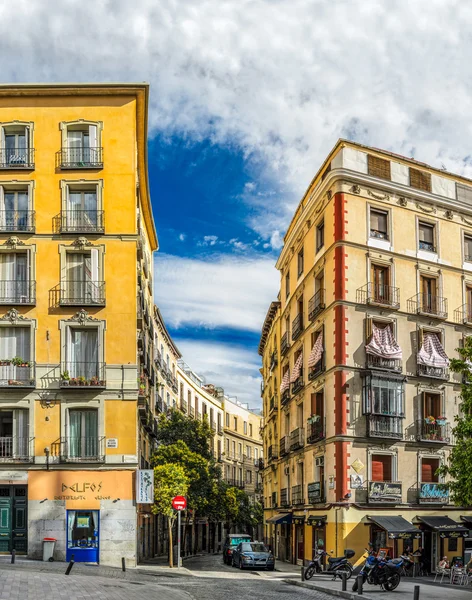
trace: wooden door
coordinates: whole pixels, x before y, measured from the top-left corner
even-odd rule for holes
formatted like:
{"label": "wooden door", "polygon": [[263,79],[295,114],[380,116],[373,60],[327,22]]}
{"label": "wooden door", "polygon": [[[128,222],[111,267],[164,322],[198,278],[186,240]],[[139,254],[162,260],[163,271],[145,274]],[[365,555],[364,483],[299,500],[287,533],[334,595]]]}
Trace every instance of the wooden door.
{"label": "wooden door", "polygon": [[435,314],[437,311],[437,283],[436,279],[427,277],[421,277],[422,297],[422,311]]}
{"label": "wooden door", "polygon": [[10,494],[10,487],[6,486],[2,486],[0,489],[0,553],[11,553],[11,537],[12,515],[11,505],[12,501]]}
{"label": "wooden door", "polygon": [[16,551],[18,553],[27,554],[27,528],[28,524],[27,519],[27,488],[23,486],[14,486],[12,496],[13,494],[12,527],[12,546]]}
{"label": "wooden door", "polygon": [[389,271],[388,267],[381,266],[377,265],[372,265],[372,269],[373,297],[374,301],[379,302],[388,302],[389,296]]}

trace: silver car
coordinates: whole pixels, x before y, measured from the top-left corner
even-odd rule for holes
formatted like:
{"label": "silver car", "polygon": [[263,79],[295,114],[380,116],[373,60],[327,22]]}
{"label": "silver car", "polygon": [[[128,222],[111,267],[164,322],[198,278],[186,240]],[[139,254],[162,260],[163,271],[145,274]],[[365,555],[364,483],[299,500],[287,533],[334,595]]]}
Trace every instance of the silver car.
{"label": "silver car", "polygon": [[275,560],[271,551],[261,542],[240,542],[233,552],[232,557],[232,567],[238,567],[242,570],[245,568],[265,568],[268,570],[273,571],[275,567]]}

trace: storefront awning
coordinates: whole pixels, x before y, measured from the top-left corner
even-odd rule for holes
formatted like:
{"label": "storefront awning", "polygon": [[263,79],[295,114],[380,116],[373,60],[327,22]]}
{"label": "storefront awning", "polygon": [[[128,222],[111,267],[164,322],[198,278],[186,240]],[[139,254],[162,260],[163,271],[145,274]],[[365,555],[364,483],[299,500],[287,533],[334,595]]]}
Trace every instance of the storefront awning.
{"label": "storefront awning", "polygon": [[281,524],[291,524],[292,522],[292,514],[290,513],[286,513],[284,514],[280,513],[278,514],[273,516],[267,519],[266,518],[266,523],[271,523],[276,525]]}
{"label": "storefront awning", "polygon": [[368,519],[380,527],[387,531],[391,539],[402,538],[421,537],[421,533],[418,528],[401,516],[368,516]]}
{"label": "storefront awning", "polygon": [[469,530],[472,529],[472,515],[463,515],[460,517],[462,522],[464,522],[464,526],[468,528]]}
{"label": "storefront awning", "polygon": [[299,516],[295,515],[293,515],[293,523],[296,525],[303,525],[305,521],[305,516],[303,515]]}
{"label": "storefront awning", "polygon": [[324,526],[325,525],[327,520],[327,516],[326,515],[322,516],[316,516],[312,515],[308,517],[307,524],[311,526],[320,527]]}
{"label": "storefront awning", "polygon": [[446,516],[417,516],[419,522],[433,531],[439,533],[441,537],[466,537],[468,534],[468,528],[454,521],[450,518]]}

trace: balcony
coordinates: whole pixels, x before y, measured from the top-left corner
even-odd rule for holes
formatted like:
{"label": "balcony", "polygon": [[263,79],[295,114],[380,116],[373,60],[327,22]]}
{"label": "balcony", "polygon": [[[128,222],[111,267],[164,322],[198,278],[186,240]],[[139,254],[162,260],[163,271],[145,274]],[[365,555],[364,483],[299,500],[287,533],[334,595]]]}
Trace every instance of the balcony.
{"label": "balcony", "polygon": [[226,482],[229,486],[238,488],[239,489],[243,489],[245,488],[245,484],[243,481],[236,479],[226,479]]}
{"label": "balcony", "polygon": [[290,453],[289,452],[289,441],[288,437],[285,437],[285,436],[280,439],[279,444],[279,456],[281,457],[285,456]]}
{"label": "balcony", "polygon": [[60,462],[75,463],[101,463],[105,461],[105,437],[92,436],[88,437],[77,437],[67,436],[59,439],[51,445],[51,455],[59,459]]}
{"label": "balcony", "polygon": [[298,314],[295,318],[292,323],[292,340],[295,341],[300,336],[303,331],[304,327],[303,326],[303,316],[302,314]]}
{"label": "balcony", "polygon": [[278,410],[277,396],[273,396],[270,400],[269,405],[269,412],[276,411]]}
{"label": "balcony", "polygon": [[103,168],[103,147],[75,147],[73,148],[62,148],[56,155],[56,164],[58,168],[65,169],[99,169]]}
{"label": "balcony", "polygon": [[325,426],[325,419],[317,415],[313,415],[307,422],[307,443],[311,444],[319,442],[325,439],[326,435]]}
{"label": "balcony", "polygon": [[160,369],[162,368],[162,357],[160,351],[156,349],[155,352],[154,361],[157,368]]}
{"label": "balcony", "polygon": [[59,284],[60,292],[59,304],[62,306],[80,306],[84,305],[105,306],[105,281],[77,280],[71,281],[64,281]]}
{"label": "balcony", "polygon": [[303,495],[303,490],[302,485],[294,485],[296,486],[292,486],[292,493],[291,491],[292,499],[292,504],[295,505],[304,505],[305,501]]}
{"label": "balcony", "polygon": [[16,357],[11,360],[0,360],[0,389],[10,388],[16,389],[21,388],[36,388],[35,371],[35,363]]}
{"label": "balcony", "polygon": [[19,280],[4,280],[0,281],[0,304],[11,305],[36,305],[36,281],[17,279]]}
{"label": "balcony", "polygon": [[0,437],[0,463],[30,463],[34,462],[34,438],[11,436],[9,437]]}
{"label": "balcony", "polygon": [[288,488],[284,488],[280,490],[280,506],[284,508],[290,507],[289,492]]}
{"label": "balcony", "polygon": [[217,426],[215,421],[213,419],[210,423],[210,426],[212,433],[216,433],[217,429]]}
{"label": "balcony", "polygon": [[190,405],[189,413],[191,418],[195,418],[195,408],[191,406]]}
{"label": "balcony", "polygon": [[304,428],[297,428],[290,433],[290,451],[294,451],[300,449],[304,447]]}
{"label": "balcony", "polygon": [[324,486],[322,482],[313,482],[308,484],[307,488],[308,496],[308,503],[310,504],[325,503]]}
{"label": "balcony", "polygon": [[177,378],[173,375],[171,373],[171,380],[170,382],[172,390],[176,393],[178,392],[178,383]]}
{"label": "balcony", "polygon": [[389,307],[393,309],[400,309],[400,297],[399,288],[380,284],[368,283],[357,290],[357,303]]}
{"label": "balcony", "polygon": [[287,404],[291,397],[290,393],[290,389],[286,389],[282,394],[281,399],[281,404],[283,405]]}
{"label": "balcony", "polygon": [[271,506],[272,508],[276,508],[278,506],[277,501],[277,492],[272,492],[271,497]]}
{"label": "balcony", "polygon": [[440,319],[447,319],[448,315],[448,302],[446,298],[430,294],[419,293],[415,296],[414,296],[408,300],[408,312],[427,316],[431,316]]}
{"label": "balcony", "polygon": [[424,419],[417,421],[417,441],[426,442],[430,442],[442,444],[448,444],[451,440],[451,428],[449,423],[444,419],[435,418],[434,420]]}
{"label": "balcony", "polygon": [[105,378],[106,367],[106,363],[88,362],[65,362],[62,366],[60,385],[61,388],[74,388],[74,390],[94,390],[106,388],[106,376]]}
{"label": "balcony", "polygon": [[188,407],[188,402],[182,399],[180,401],[180,410],[185,413],[187,413]]}
{"label": "balcony", "polygon": [[288,331],[283,334],[283,335],[281,339],[281,355],[285,355],[288,350],[290,346],[289,337],[289,333]]}
{"label": "balcony", "polygon": [[2,210],[0,213],[0,232],[7,232],[11,233],[22,232],[35,232],[35,211],[29,210]]}
{"label": "balcony", "polygon": [[381,415],[371,414],[366,416],[367,422],[367,436],[374,438],[394,439],[399,440],[403,439],[403,434],[402,417],[395,415]]}
{"label": "balcony", "polygon": [[270,365],[270,371],[271,371],[277,366],[278,362],[278,360],[277,353],[274,351],[271,356]]}
{"label": "balcony", "polygon": [[369,354],[366,353],[366,368],[370,369],[370,368],[386,370],[396,372],[402,372],[402,363],[401,359],[388,359]]}
{"label": "balcony", "polygon": [[265,466],[264,463],[264,459],[262,458],[257,458],[259,459],[255,459],[255,465],[257,469],[262,470],[263,470]]}
{"label": "balcony", "polygon": [[455,322],[463,324],[472,324],[472,305],[466,303],[454,311],[454,318]]}
{"label": "balcony", "polygon": [[33,170],[35,167],[35,149],[29,148],[7,148],[3,145],[0,150],[0,169],[11,170]]}
{"label": "balcony", "polygon": [[268,462],[270,462],[274,460],[277,460],[278,456],[277,447],[274,445],[272,445],[268,447]]}
{"label": "balcony", "polygon": [[316,317],[325,307],[325,290],[320,288],[315,294],[309,301],[308,308],[308,318],[310,321],[314,321]]}
{"label": "balcony", "polygon": [[324,351],[322,357],[314,366],[309,368],[308,379],[311,381],[317,378],[321,373],[325,371],[324,355]]}
{"label": "balcony", "polygon": [[449,369],[445,367],[434,367],[422,364],[418,364],[417,367],[418,367],[417,374],[419,376],[442,380],[449,380]]}
{"label": "balcony", "polygon": [[60,233],[104,233],[105,229],[104,218],[104,210],[65,210],[60,212],[58,227]]}
{"label": "balcony", "polygon": [[159,395],[158,394],[155,407],[155,411],[156,413],[160,413],[164,412],[164,405],[163,398]]}
{"label": "balcony", "polygon": [[299,377],[298,377],[292,385],[292,394],[294,395],[298,393],[304,386],[303,369],[301,369]]}
{"label": "balcony", "polygon": [[219,435],[223,435],[224,431],[223,426],[220,422],[219,424],[218,422],[217,431]]}
{"label": "balcony", "polygon": [[402,502],[402,482],[382,481],[369,481],[367,484],[368,496],[368,500],[370,503],[391,504],[397,504]]}

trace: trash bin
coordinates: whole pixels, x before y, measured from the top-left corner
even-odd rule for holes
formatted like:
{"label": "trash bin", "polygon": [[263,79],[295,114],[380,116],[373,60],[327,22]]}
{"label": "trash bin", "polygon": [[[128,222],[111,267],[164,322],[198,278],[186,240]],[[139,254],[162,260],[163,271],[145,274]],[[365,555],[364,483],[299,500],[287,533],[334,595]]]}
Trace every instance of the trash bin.
{"label": "trash bin", "polygon": [[44,538],[43,541],[43,561],[45,562],[50,561],[48,562],[53,562],[54,560],[53,554],[54,555],[55,544],[57,540],[54,538]]}

